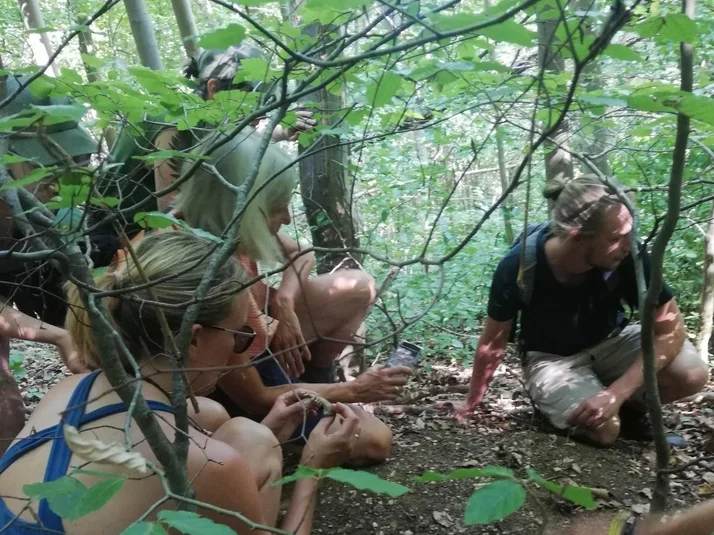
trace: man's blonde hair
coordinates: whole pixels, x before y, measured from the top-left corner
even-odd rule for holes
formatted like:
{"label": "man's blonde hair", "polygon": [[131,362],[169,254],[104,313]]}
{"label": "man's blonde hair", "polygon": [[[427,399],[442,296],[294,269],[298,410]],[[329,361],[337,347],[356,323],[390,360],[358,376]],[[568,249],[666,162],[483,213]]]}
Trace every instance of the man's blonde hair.
{"label": "man's blonde hair", "polygon": [[[287,154],[271,143],[263,156],[255,182],[247,197],[247,205],[243,214],[238,232],[238,253],[259,261],[271,264],[283,261],[284,257],[276,237],[269,229],[267,219],[279,203],[288,203],[292,191],[297,181],[296,173]],[[183,186],[176,205],[188,224],[219,236],[226,230],[233,216],[237,195],[206,166],[201,166]],[[209,156],[207,163],[213,165],[223,179],[233,186],[239,187],[245,183],[256,156],[261,137],[252,127],[244,130]],[[224,134],[216,132],[199,145],[196,152],[200,152]],[[188,168],[191,163],[186,163],[184,169]]]}

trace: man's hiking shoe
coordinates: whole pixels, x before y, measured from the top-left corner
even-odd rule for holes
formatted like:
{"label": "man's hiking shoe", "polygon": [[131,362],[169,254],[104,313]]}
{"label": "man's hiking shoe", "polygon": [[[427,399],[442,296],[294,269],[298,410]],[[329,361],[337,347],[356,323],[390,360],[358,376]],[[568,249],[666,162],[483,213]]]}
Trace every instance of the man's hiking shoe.
{"label": "man's hiking shoe", "polygon": [[636,441],[649,442],[653,442],[653,430],[647,412],[644,412],[638,408],[634,408],[628,404],[624,404],[621,408],[619,414],[621,422],[621,430],[620,435],[622,439]]}
{"label": "man's hiking shoe", "polygon": [[[626,440],[630,440],[648,442],[652,442],[654,438],[652,426],[647,413],[624,404],[620,411],[621,427],[621,437]],[[668,431],[665,435],[667,441],[670,447],[675,448],[683,448],[687,446],[687,441],[680,435],[673,431]]]}

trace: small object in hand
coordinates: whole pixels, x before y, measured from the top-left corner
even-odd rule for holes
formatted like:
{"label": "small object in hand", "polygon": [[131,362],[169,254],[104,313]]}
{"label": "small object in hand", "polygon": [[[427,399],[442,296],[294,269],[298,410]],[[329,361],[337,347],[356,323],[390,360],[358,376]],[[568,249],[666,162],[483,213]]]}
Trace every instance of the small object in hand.
{"label": "small object in hand", "polygon": [[385,364],[385,368],[404,366],[414,369],[417,365],[422,348],[414,344],[407,342],[401,342],[388,358]]}
{"label": "small object in hand", "polygon": [[310,400],[311,399],[319,406],[323,409],[323,414],[326,416],[330,416],[334,414],[332,407],[332,403],[322,397],[318,395],[312,394],[308,396]]}

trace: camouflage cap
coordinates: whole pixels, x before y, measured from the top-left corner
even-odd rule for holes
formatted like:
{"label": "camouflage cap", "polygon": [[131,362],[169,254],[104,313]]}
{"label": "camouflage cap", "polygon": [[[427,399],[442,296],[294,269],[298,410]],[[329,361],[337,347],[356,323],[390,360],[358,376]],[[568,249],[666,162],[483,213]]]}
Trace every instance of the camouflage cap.
{"label": "camouflage cap", "polygon": [[225,50],[215,49],[209,49],[202,52],[197,59],[198,79],[203,82],[213,78],[223,80],[233,80],[240,68],[241,61],[247,59],[264,59],[260,50],[256,47],[243,42],[238,46],[231,46]]}

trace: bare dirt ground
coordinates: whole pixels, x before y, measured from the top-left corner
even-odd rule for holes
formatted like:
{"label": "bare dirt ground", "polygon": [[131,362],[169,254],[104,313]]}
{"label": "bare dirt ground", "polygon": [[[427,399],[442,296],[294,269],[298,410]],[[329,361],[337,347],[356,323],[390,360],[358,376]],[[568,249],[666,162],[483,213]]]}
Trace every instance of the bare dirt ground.
{"label": "bare dirt ground", "polygon": [[[396,499],[357,490],[343,484],[327,481],[323,483],[313,532],[324,534],[380,535],[469,534],[537,534],[552,526],[560,527],[582,520],[587,513],[552,496],[540,493],[529,497],[522,509],[504,521],[485,526],[465,526],[463,520],[465,504],[475,488],[487,481],[475,479],[419,484],[412,480],[427,471],[446,473],[461,467],[478,467],[492,464],[509,467],[524,478],[527,468],[533,468],[546,478],[559,483],[574,483],[599,490],[599,510],[610,511],[627,508],[637,513],[646,512],[653,480],[654,451],[651,445],[620,440],[611,449],[598,449],[577,443],[565,436],[553,434],[537,417],[525,396],[516,359],[510,358],[500,367],[481,410],[465,425],[454,419],[451,403],[463,399],[469,374],[459,366],[433,364],[420,370],[399,404],[368,407],[389,424],[394,431],[394,446],[390,460],[372,470],[381,477],[408,486],[412,491]],[[671,467],[677,471],[672,476],[671,507],[680,508],[714,496],[714,450],[710,451],[714,429],[714,405],[693,401],[666,408],[666,422],[688,440],[688,447],[673,452]],[[26,374],[20,382],[29,412],[49,387],[65,376],[65,371],[51,347],[25,342],[15,342],[12,349],[23,355]]]}

